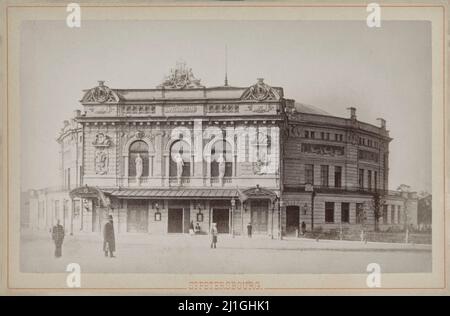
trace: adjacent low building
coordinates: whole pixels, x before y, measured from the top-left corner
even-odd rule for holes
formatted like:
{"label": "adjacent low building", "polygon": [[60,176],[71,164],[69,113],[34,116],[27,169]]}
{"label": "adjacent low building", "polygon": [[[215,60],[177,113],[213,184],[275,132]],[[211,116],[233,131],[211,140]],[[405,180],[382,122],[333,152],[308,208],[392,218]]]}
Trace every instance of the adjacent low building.
{"label": "adjacent low building", "polygon": [[300,104],[284,96],[283,88],[270,86],[261,79],[249,87],[218,86],[206,88],[184,64],[179,63],[156,89],[111,89],[101,81],[96,87],[84,91],[81,101],[83,109],[75,111],[74,117],[65,122],[57,140],[60,146],[60,188],[37,190],[30,197],[30,226],[35,229],[48,229],[59,219],[70,233],[100,232],[108,214],[114,215],[116,233],[167,234],[188,232],[192,225],[200,227],[200,233],[208,233],[212,223],[216,223],[220,234],[245,235],[250,223],[253,233],[275,237],[298,234],[299,230],[374,229],[402,228],[417,225],[417,198],[413,192],[389,192],[389,144],[391,140],[384,120],[377,126],[359,121],[355,108],[349,108],[349,118],[335,117],[311,106]]}

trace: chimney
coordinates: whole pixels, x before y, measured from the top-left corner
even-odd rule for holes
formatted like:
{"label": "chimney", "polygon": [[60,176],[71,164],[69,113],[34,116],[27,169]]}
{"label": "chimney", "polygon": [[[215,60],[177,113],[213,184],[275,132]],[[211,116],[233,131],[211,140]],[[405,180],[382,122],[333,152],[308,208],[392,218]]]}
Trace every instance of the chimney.
{"label": "chimney", "polygon": [[356,114],[356,108],[354,107],[350,107],[346,109],[350,110],[350,113],[351,117],[349,117],[353,120],[356,120],[357,119]]}
{"label": "chimney", "polygon": [[98,83],[99,86],[104,86],[104,82],[106,81],[99,80]]}
{"label": "chimney", "polygon": [[382,118],[378,118],[376,119],[380,121],[380,126],[382,129],[386,129],[386,120]]}

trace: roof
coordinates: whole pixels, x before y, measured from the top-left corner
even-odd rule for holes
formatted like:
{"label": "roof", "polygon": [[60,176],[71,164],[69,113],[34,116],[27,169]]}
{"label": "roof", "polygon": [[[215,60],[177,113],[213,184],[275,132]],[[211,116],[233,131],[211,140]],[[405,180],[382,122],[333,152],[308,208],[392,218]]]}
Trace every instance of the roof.
{"label": "roof", "polygon": [[227,198],[238,197],[238,191],[235,189],[203,189],[185,188],[181,189],[177,188],[173,189],[149,189],[101,189],[104,193],[120,198],[120,197],[133,198],[133,197],[140,198],[172,198],[177,199],[194,198],[198,199],[207,198]]}
{"label": "roof", "polygon": [[296,101],[295,106],[295,108],[297,112],[309,114],[310,114],[329,115],[331,115],[330,114],[323,110],[315,106],[311,105],[307,105],[302,103],[297,103]]}

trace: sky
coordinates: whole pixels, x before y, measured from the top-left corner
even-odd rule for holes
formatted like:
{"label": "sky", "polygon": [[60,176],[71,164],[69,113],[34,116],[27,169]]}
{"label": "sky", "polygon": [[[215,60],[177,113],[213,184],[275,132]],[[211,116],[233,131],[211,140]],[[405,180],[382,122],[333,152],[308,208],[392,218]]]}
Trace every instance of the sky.
{"label": "sky", "polygon": [[368,28],[364,21],[122,21],[83,21],[80,28],[70,28],[62,21],[27,21],[21,25],[21,182],[23,190],[57,186],[59,182],[58,173],[58,146],[56,138],[66,119],[72,117],[74,109],[81,109],[82,90],[95,87],[100,79],[111,88],[156,88],[178,60],[184,60],[206,87],[224,85],[225,45],[228,52],[228,82],[234,86],[250,86],[261,76],[268,85],[283,87],[285,97],[320,108],[334,116],[349,117],[347,107],[356,106],[358,120],[378,125],[377,118],[382,117],[387,120],[387,127],[393,140],[390,145],[390,188],[395,189],[401,184],[407,184],[417,191],[431,191],[431,31],[429,22],[403,21],[383,21],[381,28]]}

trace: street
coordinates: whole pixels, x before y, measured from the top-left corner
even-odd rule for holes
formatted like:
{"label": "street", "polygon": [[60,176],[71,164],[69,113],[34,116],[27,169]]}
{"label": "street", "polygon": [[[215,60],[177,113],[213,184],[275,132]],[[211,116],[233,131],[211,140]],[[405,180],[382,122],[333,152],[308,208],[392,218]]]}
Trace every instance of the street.
{"label": "street", "polygon": [[116,246],[117,250],[115,258],[105,258],[102,249],[103,244],[101,236],[96,234],[73,236],[66,236],[63,246],[63,257],[57,259],[53,257],[54,247],[49,233],[22,233],[21,245],[21,272],[64,272],[68,263],[79,263],[83,272],[92,273],[168,273],[223,274],[314,273],[366,273],[366,268],[369,263],[379,263],[384,273],[398,273],[431,272],[431,251],[429,246],[379,243],[366,243],[351,241],[339,241],[296,239],[272,240],[266,237],[256,237],[251,239],[244,237],[219,236],[218,249],[211,249],[209,236],[171,235],[167,236],[135,235],[117,235]]}

